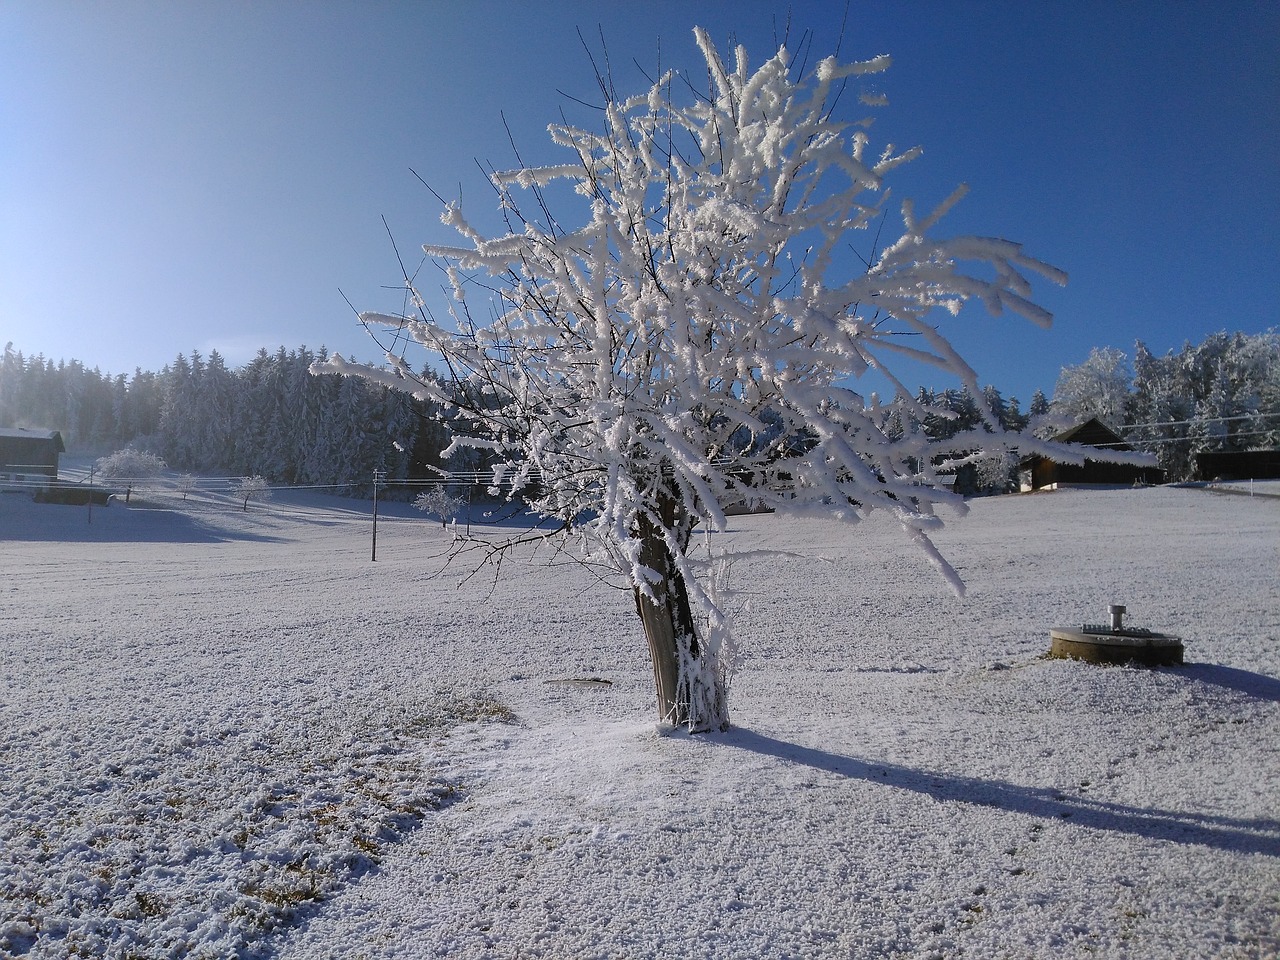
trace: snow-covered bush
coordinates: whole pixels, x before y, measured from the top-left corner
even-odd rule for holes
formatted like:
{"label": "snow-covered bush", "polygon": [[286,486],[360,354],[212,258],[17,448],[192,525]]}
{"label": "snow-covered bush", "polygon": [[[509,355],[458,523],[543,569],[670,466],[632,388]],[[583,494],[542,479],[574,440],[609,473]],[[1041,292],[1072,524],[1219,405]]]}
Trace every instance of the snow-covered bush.
{"label": "snow-covered bush", "polygon": [[[773,509],[855,523],[876,509],[886,510],[957,591],[961,580],[930,542],[941,503],[963,510],[963,499],[933,481],[948,465],[922,432],[887,431],[886,425],[928,416],[890,368],[898,357],[932,364],[981,397],[975,373],[944,337],[937,314],[954,315],[973,297],[994,314],[1009,310],[1046,326],[1051,316],[1031,300],[1030,272],[1063,283],[1065,274],[1028,256],[1012,241],[973,237],[935,239],[932,228],[965,191],[961,188],[925,215],[905,200],[896,232],[888,215],[888,179],[920,149],[873,148],[864,123],[849,123],[832,115],[846,86],[889,67],[888,56],[846,65],[829,58],[801,77],[785,48],[753,71],[742,47],[728,65],[701,29],[694,32],[710,77],[706,94],[684,96],[685,82],[668,72],[641,95],[606,102],[601,132],[555,123],[550,137],[570,154],[565,163],[494,174],[509,232],[490,239],[471,226],[458,203],[447,203],[441,219],[462,235],[465,246],[426,245],[451,285],[450,321],[439,321],[413,287],[417,317],[363,314],[366,325],[417,341],[453,375],[449,385],[419,375],[399,351],[387,350],[388,369],[331,359],[315,371],[356,374],[436,401],[450,415],[455,448],[482,448],[498,459],[494,482],[561,524],[558,532],[532,531],[512,543],[576,532],[593,563],[611,566],[634,592],[653,661],[660,717],[698,730],[727,726],[727,668],[732,662],[729,613],[714,584],[715,559],[700,552],[694,528],[725,529],[724,504],[749,498]],[[981,424],[946,441],[965,457],[1035,440],[1007,436],[986,410]],[[546,186],[567,180],[583,199],[585,219],[576,228],[550,210]],[[856,393],[851,382],[872,369],[897,387],[892,400]],[[881,106],[884,97],[866,92],[863,107]],[[860,242],[866,260],[849,253]]]}

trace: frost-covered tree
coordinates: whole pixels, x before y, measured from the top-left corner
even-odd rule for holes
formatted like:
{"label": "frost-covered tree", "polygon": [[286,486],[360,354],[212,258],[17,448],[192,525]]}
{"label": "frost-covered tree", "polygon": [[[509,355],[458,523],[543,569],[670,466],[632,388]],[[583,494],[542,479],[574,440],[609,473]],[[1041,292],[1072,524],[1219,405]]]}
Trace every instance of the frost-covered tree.
{"label": "frost-covered tree", "polygon": [[1280,336],[1273,330],[1254,335],[1214,333],[1198,344],[1186,343],[1179,352],[1156,357],[1141,340],[1135,346],[1133,389],[1130,405],[1132,428],[1126,438],[1137,445],[1154,449],[1167,478],[1178,480],[1195,476],[1195,455],[1205,451],[1273,448],[1280,437],[1280,392],[1274,385],[1280,382]]}
{"label": "frost-covered tree", "polygon": [[160,457],[149,452],[138,450],[130,446],[113,453],[96,461],[95,467],[100,479],[126,485],[126,504],[130,501],[134,488],[141,486],[158,476],[167,468],[165,461]]}
{"label": "frost-covered tree", "polygon": [[107,480],[145,479],[155,477],[166,469],[166,464],[163,459],[149,452],[136,449],[130,446],[111,454],[96,461],[96,469],[100,477]]}
{"label": "frost-covered tree", "polygon": [[451,494],[444,486],[440,485],[419,493],[413,501],[413,505],[416,509],[440,519],[442,526],[447,526],[448,522],[455,519],[465,505],[464,500]]}
{"label": "frost-covered tree", "polygon": [[1266,369],[1258,384],[1258,412],[1251,424],[1250,434],[1259,449],[1280,448],[1280,336],[1272,335],[1274,353],[1273,360]]}
{"label": "frost-covered tree", "polygon": [[183,500],[186,501],[190,493],[194,492],[198,487],[198,480],[194,475],[187,473],[179,476],[175,482],[175,486],[178,491],[182,493]]}
{"label": "frost-covered tree", "polygon": [[1054,391],[1053,412],[1078,422],[1096,416],[1113,427],[1125,423],[1132,376],[1127,357],[1122,350],[1106,347],[1092,349],[1088,357],[1081,364],[1062,368]]}
{"label": "frost-covered tree", "polygon": [[246,512],[250,501],[264,502],[270,499],[272,494],[268,481],[260,475],[242,477],[233,484],[232,491],[235,496],[243,501],[242,510]]}
{"label": "frost-covered tree", "polygon": [[[553,142],[568,151],[566,162],[493,175],[510,230],[491,239],[472,226],[457,203],[448,203],[441,219],[462,234],[464,245],[424,247],[446,272],[451,290],[450,320],[438,320],[415,289],[416,317],[364,314],[366,324],[421,343],[450,376],[447,388],[417,374],[399,351],[388,351],[388,369],[331,359],[317,371],[353,373],[433,399],[450,415],[455,447],[483,448],[498,460],[494,482],[579,537],[593,562],[611,564],[634,595],[653,663],[660,717],[699,730],[726,726],[731,625],[697,529],[724,529],[723,504],[749,497],[778,510],[854,523],[877,509],[888,512],[957,591],[961,580],[930,542],[939,503],[963,508],[963,499],[935,484],[938,452],[922,434],[887,425],[927,416],[891,370],[901,356],[935,365],[980,397],[976,375],[940,332],[938,314],[956,314],[971,297],[996,314],[1007,308],[1042,325],[1051,317],[1031,299],[1031,272],[1062,283],[1064,274],[1029,257],[1014,242],[976,237],[936,239],[933,227],[964,192],[963,187],[925,215],[906,200],[894,227],[886,181],[920,150],[873,149],[864,123],[846,123],[832,113],[846,86],[889,67],[888,56],[849,65],[830,57],[800,76],[785,48],[754,70],[740,47],[727,65],[703,31],[696,31],[710,81],[703,95],[681,95],[683,81],[668,73],[637,97],[607,100],[599,133],[562,123],[549,127]],[[967,458],[1020,441],[1006,438],[987,410],[980,429],[965,431],[949,441]],[[550,212],[550,186],[567,181],[583,200],[584,220],[573,226]],[[897,387],[892,401],[855,393],[851,380],[874,369]],[[882,96],[866,94],[863,106],[880,106]]]}

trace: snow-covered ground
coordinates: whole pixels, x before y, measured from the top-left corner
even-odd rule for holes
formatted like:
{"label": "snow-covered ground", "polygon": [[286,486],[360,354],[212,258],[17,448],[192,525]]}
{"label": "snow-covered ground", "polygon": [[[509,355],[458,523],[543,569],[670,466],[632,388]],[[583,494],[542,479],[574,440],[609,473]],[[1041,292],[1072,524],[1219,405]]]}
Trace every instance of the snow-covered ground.
{"label": "snow-covered ground", "polygon": [[[746,662],[733,687],[733,731],[696,738],[655,729],[651,672],[631,599],[572,562],[508,562],[498,578],[459,562],[444,569],[445,530],[399,505],[384,506],[373,564],[367,503],[295,495],[242,509],[225,498],[151,495],[126,508],[47,507],[0,495],[0,956],[372,958],[415,957],[1272,957],[1280,950],[1280,499],[1222,495],[1202,489],[1083,490],[979,500],[937,540],[970,585],[957,600],[887,521],[851,529],[772,516],[741,516],[717,544],[745,554],[732,565]],[[1184,636],[1188,665],[1175,669],[1107,668],[1042,659],[1050,627],[1105,620],[1108,602],[1126,603],[1130,623]]]}

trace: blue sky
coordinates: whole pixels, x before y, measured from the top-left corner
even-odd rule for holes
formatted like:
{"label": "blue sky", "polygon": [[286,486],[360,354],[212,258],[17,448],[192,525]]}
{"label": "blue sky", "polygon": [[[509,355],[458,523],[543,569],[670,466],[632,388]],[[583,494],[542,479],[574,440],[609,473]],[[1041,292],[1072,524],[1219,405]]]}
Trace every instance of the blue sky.
{"label": "blue sky", "polygon": [[[235,366],[261,347],[308,345],[376,359],[338,289],[361,309],[396,309],[399,271],[380,217],[385,216],[402,251],[453,238],[438,224],[438,205],[409,169],[449,196],[462,190],[469,216],[481,220],[493,205],[476,163],[513,166],[503,114],[526,160],[558,161],[544,129],[574,97],[598,100],[578,28],[598,51],[602,31],[619,90],[635,93],[645,85],[635,64],[698,67],[691,27],[702,23],[722,47],[733,37],[759,61],[772,53],[790,10],[792,38],[812,29],[815,57],[833,51],[844,9],[837,2],[735,3],[424,0],[420,2],[81,2],[9,0],[0,5],[0,337],[28,355],[77,360],[111,373],[158,370],[180,352],[219,350]],[[1138,338],[1159,354],[1221,329],[1257,332],[1280,324],[1280,5],[1237,2],[853,2],[842,42],[844,60],[891,53],[895,65],[875,83],[891,100],[871,131],[874,139],[925,148],[896,189],[928,206],[965,181],[972,192],[942,225],[942,232],[1004,236],[1071,274],[1069,286],[1038,288],[1057,321],[1048,333],[1012,316],[991,320],[975,308],[944,328],[985,381],[1026,402],[1037,387],[1050,394],[1059,369],[1105,344],[1129,351]]]}

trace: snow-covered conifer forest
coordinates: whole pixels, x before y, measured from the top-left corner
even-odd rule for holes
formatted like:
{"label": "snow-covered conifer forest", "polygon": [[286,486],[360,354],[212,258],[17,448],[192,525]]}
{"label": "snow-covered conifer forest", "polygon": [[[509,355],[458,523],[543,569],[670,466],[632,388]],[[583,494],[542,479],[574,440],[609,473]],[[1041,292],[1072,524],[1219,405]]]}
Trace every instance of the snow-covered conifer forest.
{"label": "snow-covered conifer forest", "polygon": [[[444,463],[440,456],[450,436],[429,405],[356,382],[348,385],[341,404],[338,378],[301,375],[323,352],[299,348],[263,353],[241,368],[228,368],[217,354],[186,353],[159,372],[109,375],[76,359],[58,361],[26,354],[9,344],[0,361],[0,427],[29,426],[60,430],[73,452],[105,452],[131,447],[163,457],[173,469],[210,471],[222,475],[263,475],[273,483],[336,484],[358,496],[369,496],[369,478],[381,462],[392,477],[437,477],[425,464],[466,469],[470,463]],[[1065,368],[1050,401],[1040,390],[1026,403],[989,383],[980,392],[1004,429],[1018,433],[1055,411],[1054,424],[1086,416],[1115,414],[1097,402],[1102,396],[1120,396],[1118,423],[1129,441],[1156,454],[1169,480],[1187,479],[1198,451],[1280,447],[1280,337],[1270,331],[1261,334],[1223,333],[1158,357],[1137,343],[1132,361],[1123,351],[1098,349],[1095,357]],[[976,400],[966,388],[934,389],[921,386],[916,393],[921,407],[931,411],[917,426],[930,438],[945,439],[981,425]],[[387,421],[375,420],[383,404],[402,414]],[[1004,492],[1009,477],[985,492]],[[387,437],[409,450],[407,458]]]}
{"label": "snow-covered conifer forest", "polygon": [[327,486],[347,495],[369,496],[374,469],[391,481],[430,474],[448,440],[432,406],[405,394],[334,376],[312,376],[308,368],[328,353],[301,348],[260,353],[244,367],[230,370],[216,351],[206,358],[196,351],[180,356],[158,373],[136,370],[132,377],[104,375],[78,361],[55,363],[42,357],[25,357],[9,344],[0,367],[0,426],[31,426],[60,430],[71,451],[108,452],[129,446],[163,458],[172,469],[227,476],[260,476],[274,484]]}

